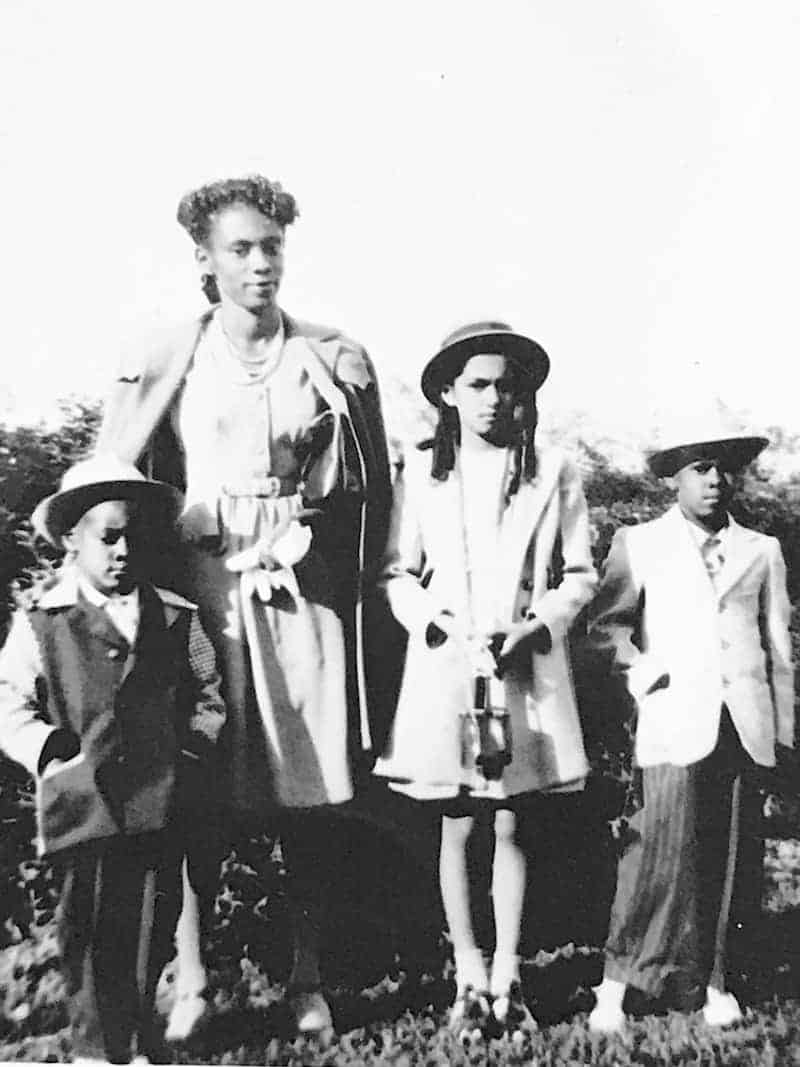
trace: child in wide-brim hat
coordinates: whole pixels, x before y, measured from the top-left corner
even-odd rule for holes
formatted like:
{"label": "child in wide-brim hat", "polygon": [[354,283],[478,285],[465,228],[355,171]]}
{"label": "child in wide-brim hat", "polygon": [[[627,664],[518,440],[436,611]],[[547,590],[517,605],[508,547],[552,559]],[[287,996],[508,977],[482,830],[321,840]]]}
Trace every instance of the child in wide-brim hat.
{"label": "child in wide-brim hat", "polygon": [[[450,1013],[452,1026],[465,1027],[472,1017],[506,1023],[517,1015],[509,1009],[519,982],[519,946],[527,860],[520,843],[520,823],[550,814],[536,809],[547,792],[581,790],[588,769],[572,686],[566,635],[571,624],[593,593],[596,577],[591,558],[587,509],[577,470],[562,451],[535,444],[536,392],[548,374],[549,359],[540,345],[501,322],[481,322],[462,327],[448,337],[422,373],[422,391],[439,412],[432,450],[409,454],[398,483],[383,582],[392,611],[410,634],[404,676],[391,736],[375,770],[400,792],[438,806],[442,813],[440,886],[455,958],[456,997]],[[476,820],[486,818],[493,823],[492,894],[496,933],[494,954],[489,969],[473,928],[466,851]]]}
{"label": "child in wide-brim hat", "polygon": [[592,1029],[611,1033],[624,1027],[623,999],[628,985],[656,998],[672,992],[681,1006],[702,1006],[707,1024],[727,1026],[742,1017],[738,1000],[729,987],[733,975],[729,931],[747,924],[759,911],[761,835],[757,768],[775,764],[776,745],[794,746],[793,676],[788,625],[790,612],[782,553],[777,539],[740,526],[729,513],[738,474],[768,443],[765,437],[737,433],[719,417],[685,421],[648,459],[652,470],[676,486],[676,502],[665,515],[651,522],[618,530],[612,542],[598,595],[591,609],[591,639],[624,678],[637,711],[634,757],[642,781],[643,803],[632,817],[630,839],[621,857],[607,943],[604,976],[589,1023]]}
{"label": "child in wide-brim hat", "polygon": [[209,789],[211,757],[224,717],[214,653],[190,602],[146,582],[139,572],[139,554],[154,525],[175,519],[180,497],[170,486],[147,481],[138,470],[111,457],[98,456],[74,465],[64,474],[59,490],[41,502],[32,517],[35,530],[68,555],[55,580],[30,610],[17,612],[0,658],[0,747],[36,778],[39,849],[64,871],[58,922],[74,1049],[77,1056],[121,1063],[130,1061],[136,1036],[140,1053],[158,1058],[159,1041],[153,1009],[156,981],[170,954],[180,897],[180,850],[176,821],[191,798],[187,785]]}

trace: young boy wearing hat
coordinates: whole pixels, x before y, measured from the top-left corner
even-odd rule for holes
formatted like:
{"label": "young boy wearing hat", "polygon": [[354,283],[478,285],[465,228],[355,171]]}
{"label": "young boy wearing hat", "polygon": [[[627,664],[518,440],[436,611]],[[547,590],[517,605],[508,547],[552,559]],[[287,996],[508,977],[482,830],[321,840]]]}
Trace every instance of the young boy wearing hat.
{"label": "young boy wearing hat", "polygon": [[667,990],[696,990],[707,1024],[725,1026],[742,1016],[736,997],[726,989],[726,947],[747,850],[757,833],[759,800],[753,773],[756,766],[774,766],[777,745],[794,746],[793,680],[784,560],[777,539],[740,526],[728,512],[737,473],[767,446],[765,438],[732,436],[722,427],[703,431],[649,457],[655,475],[674,479],[678,500],[660,519],[616,531],[600,588],[592,609],[591,639],[624,677],[637,709],[635,762],[641,773],[643,804],[631,819],[631,840],[620,860],[603,976],[589,1026],[596,1031],[615,1032],[624,1025],[623,1000],[627,985],[657,998]]}
{"label": "young boy wearing hat", "polygon": [[41,502],[31,518],[36,531],[68,554],[56,580],[30,610],[17,612],[0,658],[0,748],[36,776],[39,853],[57,862],[63,871],[59,928],[75,1054],[83,1058],[129,1063],[136,1034],[140,1053],[154,1055],[158,1047],[153,1024],[153,1003],[158,976],[170,956],[180,900],[180,844],[169,831],[192,786],[201,789],[224,717],[213,650],[190,603],[141,579],[140,554],[154,523],[176,515],[178,494],[166,484],[147,481],[135,468],[110,457],[98,456],[76,464],[65,473],[59,491]]}
{"label": "young boy wearing hat", "polygon": [[[535,396],[549,370],[549,358],[538,344],[502,323],[483,322],[465,326],[450,335],[422,373],[422,392],[439,411],[433,450],[410,453],[398,482],[383,581],[392,611],[409,633],[405,670],[392,734],[375,771],[409,796],[438,805],[443,817],[439,871],[442,897],[455,957],[456,993],[450,1023],[461,1027],[468,1017],[492,1014],[501,1024],[507,1020],[513,987],[519,980],[519,946],[527,859],[519,841],[520,822],[530,813],[535,794],[581,789],[588,769],[573,689],[566,638],[568,628],[594,591],[596,576],[591,557],[587,509],[577,469],[561,450],[533,442],[537,418]],[[493,823],[492,892],[496,939],[490,971],[473,929],[466,852],[476,819],[485,814]]]}

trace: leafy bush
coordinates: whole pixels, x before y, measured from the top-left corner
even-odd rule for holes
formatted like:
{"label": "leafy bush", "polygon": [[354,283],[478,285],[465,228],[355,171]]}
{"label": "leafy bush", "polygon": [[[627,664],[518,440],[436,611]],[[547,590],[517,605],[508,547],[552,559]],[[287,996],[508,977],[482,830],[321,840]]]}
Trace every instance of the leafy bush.
{"label": "leafy bush", "polygon": [[44,424],[11,426],[0,425],[0,642],[4,640],[17,592],[31,583],[51,566],[54,555],[43,546],[35,544],[29,518],[37,502],[55,490],[65,469],[90,452],[99,424],[100,404],[77,400],[62,405],[63,423],[55,428]]}

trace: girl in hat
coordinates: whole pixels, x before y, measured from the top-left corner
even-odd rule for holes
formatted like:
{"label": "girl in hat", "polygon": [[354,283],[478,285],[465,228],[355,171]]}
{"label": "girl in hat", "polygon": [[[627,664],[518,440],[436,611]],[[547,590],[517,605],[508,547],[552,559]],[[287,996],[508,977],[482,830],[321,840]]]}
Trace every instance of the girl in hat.
{"label": "girl in hat", "polygon": [[[439,883],[455,955],[456,997],[450,1016],[456,1025],[467,1015],[491,1010],[500,1022],[506,1019],[513,985],[519,980],[519,944],[527,862],[518,839],[524,799],[533,793],[582,789],[587,766],[571,678],[566,639],[569,626],[592,595],[597,580],[591,558],[587,508],[577,470],[561,450],[536,445],[536,393],[549,371],[548,357],[540,346],[501,323],[480,323],[460,328],[447,339],[422,373],[422,392],[439,412],[432,450],[410,455],[398,482],[383,582],[392,611],[409,633],[406,665],[393,732],[375,771],[407,795],[443,805]],[[491,882],[497,944],[489,971],[471,920],[466,848],[478,813],[487,810],[492,814],[495,840]]]}
{"label": "girl in hat", "polygon": [[158,977],[169,958],[180,899],[180,856],[174,819],[209,788],[213,749],[225,718],[213,649],[201,626],[195,605],[142,579],[141,553],[166,516],[178,513],[179,494],[167,484],[149,482],[132,466],[101,455],[66,471],[59,491],[39,504],[32,519],[35,530],[68,554],[66,564],[32,610],[17,613],[0,656],[0,748],[36,777],[40,853],[57,862],[63,874],[58,920],[75,1055],[104,1062],[129,1063],[135,1034],[139,1053],[164,1062],[154,1027],[153,1005]]}

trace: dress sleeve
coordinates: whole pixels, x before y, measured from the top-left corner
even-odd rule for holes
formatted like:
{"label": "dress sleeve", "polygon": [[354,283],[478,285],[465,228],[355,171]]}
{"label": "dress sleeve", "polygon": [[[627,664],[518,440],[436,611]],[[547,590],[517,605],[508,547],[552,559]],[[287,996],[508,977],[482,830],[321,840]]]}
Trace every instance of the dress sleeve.
{"label": "dress sleeve", "polygon": [[424,633],[444,608],[425,586],[425,555],[416,500],[410,488],[407,471],[399,473],[394,488],[394,496],[387,547],[383,562],[380,583],[385,590],[392,613],[409,633]]}
{"label": "dress sleeve", "polygon": [[563,568],[561,580],[556,587],[547,591],[531,608],[534,613],[547,627],[553,641],[563,640],[569,628],[583,607],[589,603],[597,586],[597,574],[592,560],[588,509],[578,470],[571,461],[565,460],[559,479],[560,511],[560,533]]}

